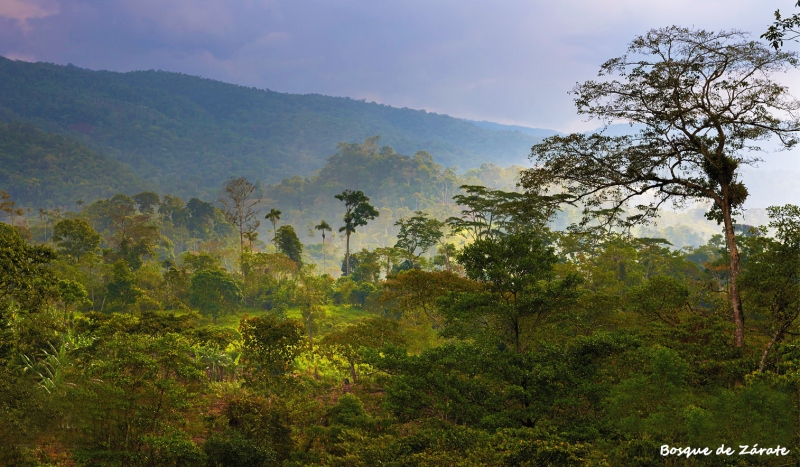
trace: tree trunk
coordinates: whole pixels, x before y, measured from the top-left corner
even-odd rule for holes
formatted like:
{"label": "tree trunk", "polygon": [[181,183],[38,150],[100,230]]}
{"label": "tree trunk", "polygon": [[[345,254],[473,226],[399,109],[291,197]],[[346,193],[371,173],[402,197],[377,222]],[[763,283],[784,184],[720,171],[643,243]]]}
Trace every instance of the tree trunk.
{"label": "tree trunk", "polygon": [[350,359],[349,364],[350,374],[354,385],[357,381],[357,373],[355,367],[354,361]]}
{"label": "tree trunk", "polygon": [[732,311],[734,324],[734,346],[740,348],[744,347],[744,320],[737,281],[740,271],[740,258],[736,241],[734,227],[729,206],[722,206],[725,235],[730,257],[730,264],[729,299]]}
{"label": "tree trunk", "polygon": [[787,325],[781,326],[775,333],[770,341],[765,347],[759,365],[758,371],[763,372],[769,352],[776,343],[781,340],[785,332],[789,325],[788,323]]}
{"label": "tree trunk", "polygon": [[346,232],[346,247],[345,268],[345,276],[349,276],[350,269],[349,258],[349,248],[350,232]]}

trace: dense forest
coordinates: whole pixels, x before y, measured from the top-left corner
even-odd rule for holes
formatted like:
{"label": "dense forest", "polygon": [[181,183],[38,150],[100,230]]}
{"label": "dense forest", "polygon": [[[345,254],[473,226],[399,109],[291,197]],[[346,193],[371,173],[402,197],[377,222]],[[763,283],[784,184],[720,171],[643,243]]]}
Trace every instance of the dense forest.
{"label": "dense forest", "polygon": [[[484,165],[462,173],[437,163],[432,154],[414,147],[409,154],[375,135],[339,144],[316,172],[268,182],[219,169],[227,159],[195,167],[212,199],[132,172],[116,159],[94,149],[111,132],[83,142],[28,119],[0,126],[4,180],[41,179],[37,192],[0,191],[0,465],[19,466],[480,466],[780,466],[800,463],[800,353],[800,206],[770,206],[762,226],[740,223],[747,192],[739,167],[754,163],[745,150],[776,135],[787,148],[798,144],[800,102],[768,78],[796,61],[796,56],[749,41],[741,32],[711,33],[674,27],[654,30],[632,42],[629,52],[649,59],[610,59],[601,70],[618,78],[576,86],[578,112],[599,118],[624,117],[641,125],[636,134],[554,134],[531,146],[531,167]],[[683,228],[672,245],[652,223],[669,206],[690,208],[689,219],[702,215],[716,231],[703,243]],[[211,102],[234,102],[239,88],[223,88],[223,100],[212,99],[216,83],[201,80]],[[128,79],[195,80],[156,72],[121,75]],[[59,200],[72,186],[87,185],[87,200]],[[27,69],[57,75],[63,68],[37,64]],[[236,123],[234,107],[222,107],[220,120]],[[82,108],[67,96],[62,111],[80,114]],[[93,82],[107,75],[78,70],[74,75]],[[189,84],[164,96],[188,100]],[[16,100],[32,112],[44,100]]]}
{"label": "dense forest", "polygon": [[[55,218],[16,216],[10,198],[3,203],[10,224],[0,224],[3,310],[2,461],[5,465],[422,465],[443,465],[458,457],[467,465],[662,465],[661,444],[792,446],[797,406],[793,336],[774,334],[794,321],[800,297],[796,279],[800,211],[791,206],[770,211],[777,238],[755,229],[740,236],[745,266],[741,281],[749,315],[747,347],[733,347],[725,297],[727,248],[719,235],[703,247],[674,251],[661,240],[610,233],[600,236],[549,230],[543,205],[521,193],[472,188],[458,195],[459,211],[448,220],[423,214],[403,217],[395,245],[352,252],[350,275],[335,279],[307,262],[293,229],[281,226],[268,246],[240,245],[236,226],[220,208],[195,198],[188,200],[146,192],[132,197],[116,195]],[[458,230],[463,248],[441,240]],[[425,260],[425,248],[439,253]]]}
{"label": "dense forest", "polygon": [[[156,190],[186,197],[213,198],[220,184],[229,177],[247,173],[252,180],[267,184],[298,174],[306,177],[321,167],[340,141],[361,141],[379,133],[385,143],[405,154],[425,149],[446,166],[458,166],[462,171],[485,162],[507,165],[523,163],[531,145],[554,132],[495,125],[491,126],[418,110],[402,109],[350,99],[313,95],[294,95],[243,87],[181,74],[156,71],[121,73],[88,70],[70,66],[15,61],[0,57],[0,121],[28,123],[46,132],[66,135],[102,155],[121,162]],[[16,195],[20,202],[35,201],[22,189]],[[61,201],[66,205],[74,202],[76,198]]]}
{"label": "dense forest", "polygon": [[127,166],[115,160],[106,158],[69,137],[43,132],[32,126],[16,123],[0,123],[0,184],[6,191],[14,194],[17,200],[31,206],[52,208],[72,204],[80,200],[86,202],[123,192],[137,193],[147,187]]}

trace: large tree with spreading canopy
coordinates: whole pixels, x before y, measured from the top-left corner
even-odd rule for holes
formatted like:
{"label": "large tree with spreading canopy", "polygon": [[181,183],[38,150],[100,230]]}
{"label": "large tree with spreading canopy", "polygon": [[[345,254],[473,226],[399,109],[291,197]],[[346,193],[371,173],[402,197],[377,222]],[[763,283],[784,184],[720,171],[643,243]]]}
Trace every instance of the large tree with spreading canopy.
{"label": "large tree with spreading canopy", "polygon": [[[740,167],[758,163],[759,144],[773,139],[781,148],[790,148],[798,142],[794,132],[800,130],[799,104],[772,76],[797,65],[797,54],[773,50],[738,31],[713,32],[673,27],[650,30],[634,40],[625,55],[609,60],[601,66],[598,80],[577,84],[573,90],[578,113],[599,119],[605,124],[619,122],[632,123],[639,132],[628,136],[607,136],[603,132],[550,137],[531,148],[534,167],[523,174],[522,183],[528,190],[539,193],[558,187],[574,203],[582,203],[585,209],[584,226],[594,220],[602,225],[627,227],[650,221],[665,203],[681,204],[690,201],[712,202],[707,216],[723,225],[730,256],[729,300],[734,323],[734,344],[740,348],[744,343],[744,321],[737,282],[740,260],[734,231],[734,216],[749,194],[741,178]],[[622,210],[632,201],[639,201],[634,212]]]}

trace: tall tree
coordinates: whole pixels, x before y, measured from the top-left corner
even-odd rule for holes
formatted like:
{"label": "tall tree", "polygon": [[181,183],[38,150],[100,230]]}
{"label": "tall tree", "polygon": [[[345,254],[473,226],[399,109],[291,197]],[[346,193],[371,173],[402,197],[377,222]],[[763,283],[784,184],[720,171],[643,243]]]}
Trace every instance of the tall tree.
{"label": "tall tree", "polygon": [[[602,81],[588,81],[573,88],[578,113],[598,118],[607,123],[618,121],[641,125],[642,129],[634,136],[607,136],[602,133],[550,137],[532,148],[533,167],[523,174],[522,185],[532,192],[543,192],[558,184],[573,202],[583,202],[585,209],[584,226],[593,218],[605,225],[630,226],[647,222],[667,201],[679,205],[690,200],[712,201],[712,207],[706,216],[723,224],[730,255],[729,297],[734,323],[734,343],[738,348],[744,346],[744,322],[737,281],[740,265],[733,218],[749,193],[740,179],[739,166],[755,164],[759,159],[749,153],[758,149],[756,143],[774,136],[787,149],[799,141],[790,133],[800,129],[800,121],[796,115],[800,102],[788,95],[787,88],[770,79],[772,74],[784,71],[797,62],[796,54],[776,51],[751,40],[742,32],[711,32],[670,27],[651,31],[632,42],[626,55],[607,61],[601,68]],[[637,213],[624,218],[622,209],[629,200],[646,193],[652,196],[652,202],[637,206]]]}
{"label": "tall tree", "polygon": [[226,272],[218,270],[203,270],[195,273],[192,277],[189,289],[190,302],[203,313],[211,316],[215,325],[218,316],[237,306],[243,297],[239,286]]}
{"label": "tall tree", "polygon": [[331,226],[323,219],[319,224],[314,227],[314,229],[321,231],[322,240],[323,268],[325,261],[325,240],[326,236],[325,231],[332,231]]}
{"label": "tall tree", "polygon": [[270,220],[273,225],[274,234],[273,243],[277,237],[277,229],[276,225],[278,220],[280,220],[282,212],[274,208],[271,208],[269,213],[264,218]]}
{"label": "tall tree", "polygon": [[87,221],[79,218],[74,219],[65,219],[58,222],[54,227],[53,241],[57,244],[57,252],[70,257],[77,263],[85,254],[96,252],[101,240],[101,235],[94,230]]}
{"label": "tall tree", "polygon": [[385,266],[385,275],[387,279],[391,273],[392,268],[393,264],[397,264],[398,260],[402,257],[404,251],[398,248],[392,247],[375,248],[374,252],[381,260]]}
{"label": "tall tree", "polygon": [[[415,265],[417,259],[438,242],[442,238],[443,234],[442,230],[445,224],[437,219],[429,217],[428,214],[418,210],[413,216],[406,217],[397,221],[395,225],[400,227],[395,247],[404,250],[411,267]],[[420,250],[418,255],[415,251]]]}
{"label": "tall tree", "polygon": [[156,209],[160,204],[160,197],[155,193],[150,191],[146,191],[133,196],[132,199],[137,203],[139,210],[142,214],[154,214]]}
{"label": "tall tree", "polygon": [[15,221],[15,217],[22,216],[24,212],[21,208],[16,207],[16,202],[14,201],[9,193],[3,190],[0,190],[0,211],[4,212],[8,217],[10,221],[10,224],[14,225]]}
{"label": "tall tree", "polygon": [[292,226],[288,225],[283,225],[277,232],[275,243],[279,251],[300,265],[302,265],[302,256],[303,246],[296,234]]}
{"label": "tall tree", "polygon": [[484,284],[484,290],[451,295],[442,303],[441,311],[445,318],[446,335],[465,337],[486,331],[500,339],[519,353],[529,349],[529,344],[536,338],[544,324],[557,321],[561,317],[559,313],[573,306],[578,295],[577,286],[581,279],[576,273],[570,273],[559,279],[554,267],[558,260],[553,248],[547,245],[547,239],[533,230],[529,232],[517,232],[494,239],[489,238],[478,240],[464,248],[458,257],[469,278]]}
{"label": "tall tree", "polygon": [[353,191],[348,189],[335,196],[335,198],[345,203],[345,213],[343,219],[345,225],[339,228],[339,232],[345,232],[346,238],[345,273],[346,276],[350,274],[350,248],[349,250],[350,237],[357,227],[366,225],[368,221],[377,217],[379,213],[373,206],[369,204],[369,198],[365,196],[362,191]]}
{"label": "tall tree", "polygon": [[254,194],[256,187],[244,177],[232,178],[225,183],[224,188],[227,196],[219,198],[219,201],[223,207],[223,212],[227,221],[236,227],[240,238],[240,255],[243,251],[245,233],[249,233],[255,231],[261,223],[254,218],[261,212],[256,208],[261,201],[261,197]]}

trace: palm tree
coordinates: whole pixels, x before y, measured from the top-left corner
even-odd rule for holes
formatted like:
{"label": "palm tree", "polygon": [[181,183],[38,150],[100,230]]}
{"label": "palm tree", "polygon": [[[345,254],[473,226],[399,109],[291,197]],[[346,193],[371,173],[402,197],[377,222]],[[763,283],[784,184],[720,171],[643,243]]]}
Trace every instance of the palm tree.
{"label": "palm tree", "polygon": [[324,219],[319,224],[314,227],[316,230],[320,230],[322,234],[322,248],[323,260],[322,264],[324,269],[325,259],[325,254],[324,250],[325,246],[325,231],[332,231],[332,229],[328,223]]}
{"label": "palm tree", "polygon": [[271,221],[273,225],[274,233],[273,243],[277,237],[276,225],[281,216],[282,212],[272,207],[270,211],[264,218]]}

